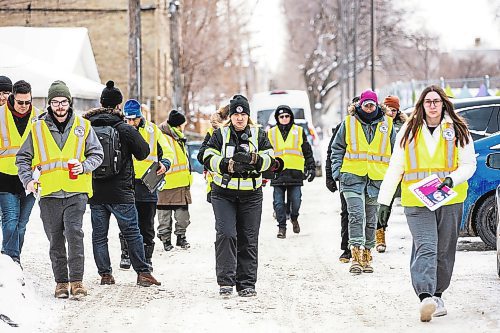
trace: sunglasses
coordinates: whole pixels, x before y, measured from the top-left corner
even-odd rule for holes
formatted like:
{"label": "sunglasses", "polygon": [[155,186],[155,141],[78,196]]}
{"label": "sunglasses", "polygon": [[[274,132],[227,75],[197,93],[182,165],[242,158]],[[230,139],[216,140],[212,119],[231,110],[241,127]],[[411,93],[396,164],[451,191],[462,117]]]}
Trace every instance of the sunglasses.
{"label": "sunglasses", "polygon": [[279,119],[283,119],[290,118],[290,115],[288,114],[283,114],[285,115],[281,115],[280,114]]}
{"label": "sunglasses", "polygon": [[21,101],[16,99],[16,101],[15,99],[16,103],[22,106],[25,105],[29,105],[33,102],[31,100],[29,101]]}

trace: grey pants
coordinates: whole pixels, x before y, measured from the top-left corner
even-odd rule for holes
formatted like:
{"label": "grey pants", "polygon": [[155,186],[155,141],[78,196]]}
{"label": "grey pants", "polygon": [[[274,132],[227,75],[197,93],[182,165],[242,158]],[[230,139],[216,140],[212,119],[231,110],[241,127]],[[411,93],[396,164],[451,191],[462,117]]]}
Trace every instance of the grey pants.
{"label": "grey pants", "polygon": [[349,246],[354,246],[358,247],[362,246],[367,249],[372,249],[375,245],[375,233],[377,222],[377,215],[378,205],[376,197],[372,198],[365,194],[364,195],[349,191],[344,191],[343,194],[347,204],[348,217],[349,221],[348,229],[349,235]]}
{"label": "grey pants", "polygon": [[417,295],[424,293],[432,294],[437,293],[442,293],[449,287],[455,260],[456,247],[463,210],[463,203],[446,205],[439,208],[433,212],[424,207],[405,207],[404,210],[409,228],[412,235],[413,241],[410,264],[410,270],[413,287]]}
{"label": "grey pants", "polygon": [[[84,233],[82,229],[82,222],[85,211],[88,198],[87,194],[79,194],[68,198],[41,198],[39,205],[44,229],[50,244],[49,254],[56,283],[82,281],[84,270],[84,245],[83,241]],[[68,245],[66,251],[66,241]]]}
{"label": "grey pants", "polygon": [[173,222],[172,217],[172,211],[176,221],[175,226],[175,235],[185,235],[186,230],[190,223],[190,216],[188,208],[188,204],[183,206],[172,206],[172,209],[158,209],[158,217],[159,225],[157,230],[158,234],[158,237],[162,242],[171,240],[172,226]]}

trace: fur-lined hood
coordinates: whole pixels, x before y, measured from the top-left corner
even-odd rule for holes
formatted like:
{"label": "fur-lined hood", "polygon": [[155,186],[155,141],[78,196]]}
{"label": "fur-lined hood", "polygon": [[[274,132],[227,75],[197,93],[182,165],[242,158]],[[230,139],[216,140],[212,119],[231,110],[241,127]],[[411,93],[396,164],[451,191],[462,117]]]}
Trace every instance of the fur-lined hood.
{"label": "fur-lined hood", "polygon": [[229,116],[229,105],[226,105],[226,106],[219,108],[215,113],[210,116],[210,120],[211,126],[215,129],[213,130],[217,129],[222,126],[228,120]]}
{"label": "fur-lined hood", "polygon": [[[355,115],[356,103],[353,103],[348,106],[348,114],[351,115]],[[389,107],[385,106],[387,105],[382,104],[378,104],[378,105],[382,111],[383,111],[385,115]]]}
{"label": "fur-lined hood", "polygon": [[115,115],[119,117],[123,120],[125,119],[122,111],[118,109],[99,107],[101,108],[97,108],[91,109],[82,115],[83,118],[88,119],[93,116],[95,115],[102,114],[106,114]]}

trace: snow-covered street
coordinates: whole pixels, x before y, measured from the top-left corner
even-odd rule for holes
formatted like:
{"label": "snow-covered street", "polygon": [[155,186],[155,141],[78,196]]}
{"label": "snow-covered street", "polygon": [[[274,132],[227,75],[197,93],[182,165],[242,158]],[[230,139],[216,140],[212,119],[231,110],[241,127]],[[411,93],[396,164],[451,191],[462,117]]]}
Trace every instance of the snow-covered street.
{"label": "snow-covered street", "polygon": [[[219,298],[215,275],[214,241],[215,237],[213,212],[210,205],[205,201],[204,180],[196,173],[192,191],[194,204],[190,206],[191,222],[186,235],[192,247],[188,251],[177,248],[169,253],[164,252],[159,239],[153,258],[154,276],[163,283],[161,287],[142,288],[135,285],[136,275],[132,270],[126,271],[118,268],[120,252],[116,221],[110,229],[110,252],[117,285],[101,286],[92,254],[90,214],[88,209],[84,217],[86,268],[84,282],[90,294],[81,301],[54,299],[53,294],[55,288],[48,253],[48,242],[42,228],[38,207],[34,208],[27,232],[22,258],[27,289],[31,291],[30,307],[26,311],[12,310],[11,319],[21,324],[19,328],[10,327],[0,320],[0,332],[274,332],[500,332],[500,281],[496,275],[495,253],[491,251],[470,251],[479,239],[461,238],[451,287],[443,296],[449,315],[424,323],[419,322],[418,299],[412,290],[409,275],[410,236],[401,207],[396,207],[389,223],[387,252],[383,254],[374,253],[374,273],[352,276],[348,272],[348,265],[338,262],[340,244],[339,193],[332,194],[324,187],[324,178],[318,178],[303,187],[303,200],[300,218],[301,234],[293,234],[290,226],[285,240],[276,239],[277,228],[272,217],[272,188],[266,187],[264,191],[264,210],[260,232],[259,269],[256,298],[243,298],[236,296],[226,300]],[[10,302],[18,302],[3,296],[0,300],[1,308],[8,311]]]}

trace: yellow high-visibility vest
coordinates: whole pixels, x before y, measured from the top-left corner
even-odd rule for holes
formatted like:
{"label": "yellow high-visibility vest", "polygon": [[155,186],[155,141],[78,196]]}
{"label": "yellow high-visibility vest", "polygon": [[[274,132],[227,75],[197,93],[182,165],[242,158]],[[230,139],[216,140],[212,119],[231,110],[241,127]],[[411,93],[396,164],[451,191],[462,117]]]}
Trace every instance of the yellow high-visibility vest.
{"label": "yellow high-visibility vest", "polygon": [[[443,131],[433,156],[430,155],[424,138],[422,134],[422,129],[420,128],[415,137],[411,142],[407,142],[405,146],[405,162],[404,173],[401,186],[401,204],[404,206],[415,206],[422,207],[425,205],[410,191],[409,186],[433,174],[437,175],[441,180],[458,168],[458,149],[456,145],[456,139],[452,123],[446,123],[440,126]],[[457,192],[456,196],[444,205],[449,205],[464,202],[467,196],[468,182],[464,182],[452,188]]]}
{"label": "yellow high-visibility vest", "polygon": [[392,118],[384,116],[384,120],[378,123],[374,137],[370,144],[368,143],[361,124],[354,116],[350,115],[345,118],[346,140],[346,150],[340,172],[345,172],[361,176],[367,175],[371,180],[382,180],[387,170],[392,152],[390,139],[390,135],[392,128]]}
{"label": "yellow high-visibility vest", "polygon": [[[207,183],[206,187],[206,191],[208,194],[211,190],[211,184],[213,181],[213,175],[211,171],[209,170],[208,169],[205,175],[205,179]],[[211,127],[207,130],[207,132],[210,136],[211,137],[213,135],[214,129],[215,128]]]}
{"label": "yellow high-visibility vest", "polygon": [[281,133],[277,125],[268,131],[268,137],[274,149],[274,157],[280,157],[284,162],[284,169],[290,169],[304,171],[304,167],[305,161],[302,150],[303,138],[303,128],[294,124],[291,127],[286,140],[284,141]]}
{"label": "yellow high-visibility vest", "polygon": [[171,165],[169,170],[165,174],[165,184],[162,189],[163,190],[173,189],[176,188],[190,186],[192,182],[192,176],[189,169],[189,158],[187,148],[186,146],[184,151],[180,144],[172,137],[168,135],[165,135],[167,141],[170,146],[174,147],[173,161]]}
{"label": "yellow high-visibility vest", "polygon": [[259,128],[254,126],[250,127],[251,132],[249,148],[249,152],[257,152],[262,159],[262,166],[260,170],[257,170],[258,174],[253,178],[241,178],[231,177],[231,178],[226,185],[223,181],[223,176],[220,169],[220,164],[226,156],[227,151],[226,147],[230,141],[230,137],[231,131],[229,127],[225,126],[220,129],[223,140],[221,151],[211,148],[205,149],[204,158],[205,159],[211,156],[210,163],[210,168],[213,172],[213,182],[217,185],[224,188],[238,190],[253,190],[262,186],[262,179],[261,172],[269,169],[274,153],[273,149],[269,149],[260,151],[256,151],[258,144]]}
{"label": "yellow high-visibility vest", "polygon": [[141,179],[144,174],[147,170],[154,162],[158,162],[158,154],[157,143],[159,143],[162,149],[162,158],[167,159],[172,163],[174,153],[171,145],[167,141],[165,137],[159,128],[155,124],[145,120],[145,124],[144,127],[139,127],[138,131],[148,144],[150,149],[150,152],[147,158],[141,161],[134,158],[133,161],[135,176],[136,179]]}
{"label": "yellow high-visibility vest", "polygon": [[14,118],[6,103],[3,107],[0,107],[0,172],[11,175],[18,175],[18,169],[15,163],[16,155],[22,145],[30,133],[33,123],[41,113],[37,108],[33,107],[31,109],[27,126],[22,136],[19,133],[15,123]]}
{"label": "yellow high-visibility vest", "polygon": [[42,190],[41,195],[42,197],[62,190],[69,193],[87,193],[91,198],[92,194],[92,177],[91,173],[79,174],[77,179],[69,179],[68,161],[75,158],[81,162],[85,161],[85,143],[91,128],[90,122],[79,116],[75,116],[74,123],[62,150],[58,146],[44,120],[35,121],[31,132],[34,150],[34,156],[32,162],[32,167],[39,169],[41,174],[39,179]]}

